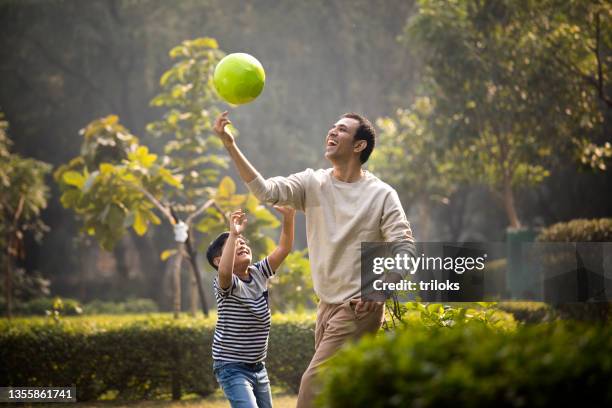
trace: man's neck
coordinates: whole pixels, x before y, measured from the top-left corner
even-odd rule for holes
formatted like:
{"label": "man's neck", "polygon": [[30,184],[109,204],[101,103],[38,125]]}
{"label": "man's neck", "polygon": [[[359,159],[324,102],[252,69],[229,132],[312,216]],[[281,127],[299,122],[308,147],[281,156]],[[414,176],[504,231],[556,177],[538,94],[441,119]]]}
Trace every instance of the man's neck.
{"label": "man's neck", "polygon": [[361,167],[361,165],[354,162],[351,162],[343,164],[333,163],[333,169],[332,174],[334,178],[342,182],[351,183],[359,181],[363,177],[364,173]]}

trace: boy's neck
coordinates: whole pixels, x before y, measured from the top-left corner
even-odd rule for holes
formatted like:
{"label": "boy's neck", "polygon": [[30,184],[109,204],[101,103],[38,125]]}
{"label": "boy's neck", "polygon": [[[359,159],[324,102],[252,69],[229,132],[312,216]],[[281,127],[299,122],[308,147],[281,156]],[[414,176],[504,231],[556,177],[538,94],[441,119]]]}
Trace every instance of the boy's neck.
{"label": "boy's neck", "polygon": [[234,272],[239,278],[244,279],[248,279],[249,277],[249,265],[247,265],[243,267],[236,267],[235,265]]}

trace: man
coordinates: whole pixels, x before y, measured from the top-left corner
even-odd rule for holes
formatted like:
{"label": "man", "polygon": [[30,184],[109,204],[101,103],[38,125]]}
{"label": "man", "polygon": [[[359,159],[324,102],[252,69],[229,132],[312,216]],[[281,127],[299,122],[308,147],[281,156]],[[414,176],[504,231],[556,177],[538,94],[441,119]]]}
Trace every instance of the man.
{"label": "man", "polygon": [[314,381],[318,367],[348,341],[379,330],[383,322],[384,306],[382,302],[360,300],[361,282],[360,257],[361,242],[409,242],[412,251],[414,247],[412,233],[396,191],[363,168],[374,148],[376,135],[372,124],[363,116],[353,113],[344,114],[329,130],[325,142],[325,158],[331,162],[332,169],[307,170],[285,177],[275,177],[265,180],[240,151],[232,135],[224,127],[229,124],[228,113],[224,112],[216,119],[214,128],[235,164],[239,174],[253,194],[261,201],[277,205],[287,205],[304,212],[306,217],[308,247],[314,288],[319,300],[315,333],[315,353],[301,380],[297,406],[303,408],[312,406],[317,390]]}

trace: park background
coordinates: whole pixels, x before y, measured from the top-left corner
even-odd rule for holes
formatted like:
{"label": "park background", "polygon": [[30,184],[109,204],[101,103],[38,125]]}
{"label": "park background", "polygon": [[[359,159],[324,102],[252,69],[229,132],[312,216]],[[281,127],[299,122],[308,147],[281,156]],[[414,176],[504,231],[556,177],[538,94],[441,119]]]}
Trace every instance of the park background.
{"label": "park background", "polygon": [[[262,95],[251,104],[228,109],[239,134],[237,143],[264,177],[328,166],[323,157],[324,136],[337,117],[348,110],[362,113],[376,123],[380,139],[367,168],[396,188],[419,241],[607,241],[611,240],[612,176],[610,169],[612,129],[612,6],[604,1],[278,1],[0,1],[0,49],[2,130],[0,144],[2,293],[0,307],[15,318],[2,321],[3,337],[23,359],[49,342],[57,353],[24,370],[18,357],[3,356],[2,380],[12,384],[77,383],[84,399],[108,398],[139,399],[208,394],[216,388],[207,366],[180,355],[178,344],[200,344],[198,359],[209,353],[201,333],[209,337],[215,313],[204,320],[199,309],[215,309],[211,286],[213,273],[201,254],[209,241],[225,227],[225,212],[240,205],[251,213],[250,236],[257,256],[267,253],[279,233],[275,213],[250,198],[211,131],[211,119],[228,106],[219,100],[207,79],[223,53],[246,52],[259,58],[268,78]],[[303,217],[298,217],[295,250],[271,286],[271,306],[277,313],[271,336],[272,379],[293,393],[309,352],[314,300],[307,259]],[[524,330],[560,330],[546,325],[569,314],[574,318],[601,320],[601,308],[572,314],[555,304],[410,305],[402,312],[421,317],[420,325],[447,328],[449,321],[479,320],[501,332],[499,341],[512,343],[514,336],[538,335],[521,332],[525,320],[539,325]],[[125,344],[124,368],[114,370],[86,361],[67,363],[62,353],[80,347],[106,359],[108,344]],[[151,359],[145,343],[132,351],[133,336],[146,335],[158,332],[149,345],[156,351],[171,343],[168,361],[184,361],[182,366],[136,368],[128,363]],[[174,243],[168,217],[158,204],[184,219],[194,214],[189,252]],[[43,336],[40,344],[23,342],[24,332]],[[559,349],[560,366],[573,362]],[[195,261],[201,283],[197,283],[189,258]],[[70,336],[82,329],[84,345]],[[274,351],[287,337],[296,342]],[[205,386],[197,386],[198,375],[208,378]],[[119,337],[99,338],[101,332],[115,333]],[[198,303],[200,287],[208,304]],[[289,362],[299,348],[299,362]],[[468,335],[457,329],[450,336]],[[418,396],[427,391],[409,388]]]}

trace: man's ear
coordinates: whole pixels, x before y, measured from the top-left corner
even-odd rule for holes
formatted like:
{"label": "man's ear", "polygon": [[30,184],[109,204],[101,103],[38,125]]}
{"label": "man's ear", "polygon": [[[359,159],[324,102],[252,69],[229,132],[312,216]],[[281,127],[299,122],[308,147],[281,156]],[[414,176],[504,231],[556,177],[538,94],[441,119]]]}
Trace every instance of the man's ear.
{"label": "man's ear", "polygon": [[367,141],[365,140],[359,140],[354,143],[354,152],[359,152],[359,153],[364,150],[367,146]]}
{"label": "man's ear", "polygon": [[221,257],[218,256],[218,257],[213,258],[213,263],[218,269],[218,265],[219,267]]}

